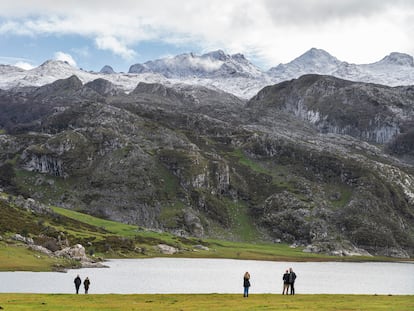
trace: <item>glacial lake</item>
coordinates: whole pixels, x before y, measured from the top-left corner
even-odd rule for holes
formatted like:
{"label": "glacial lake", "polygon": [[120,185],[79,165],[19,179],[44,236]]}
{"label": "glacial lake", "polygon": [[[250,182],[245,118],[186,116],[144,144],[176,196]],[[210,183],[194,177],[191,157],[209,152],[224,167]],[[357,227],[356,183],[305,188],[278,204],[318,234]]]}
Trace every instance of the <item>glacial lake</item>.
{"label": "glacial lake", "polygon": [[131,259],[111,260],[104,263],[110,268],[95,268],[70,270],[66,273],[52,272],[0,272],[0,292],[39,293],[74,293],[74,279],[78,273],[82,280],[87,276],[92,281],[89,293],[94,294],[117,293],[121,294],[140,293],[242,293],[242,279],[244,272],[248,271],[251,275],[251,284],[250,293],[271,293],[280,294],[282,290],[282,275],[287,268],[292,267],[298,276],[294,286],[297,294],[387,294],[397,295],[414,294],[414,263],[366,263],[310,262],[302,263],[220,259],[150,258],[152,259]]}

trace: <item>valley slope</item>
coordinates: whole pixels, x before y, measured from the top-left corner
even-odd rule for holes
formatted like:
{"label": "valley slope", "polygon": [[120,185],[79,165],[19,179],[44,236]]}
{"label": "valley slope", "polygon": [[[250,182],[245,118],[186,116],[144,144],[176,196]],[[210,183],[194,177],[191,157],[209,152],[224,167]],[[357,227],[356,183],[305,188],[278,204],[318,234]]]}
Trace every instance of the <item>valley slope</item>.
{"label": "valley slope", "polygon": [[414,88],[409,86],[394,87],[346,81],[329,76],[306,75],[296,79],[267,87],[248,101],[222,91],[199,86],[140,83],[128,95],[106,79],[98,79],[84,84],[76,75],[38,87],[23,87],[0,91],[0,153],[1,187],[7,192],[110,219],[185,236],[210,237],[240,241],[263,241],[284,242],[306,246],[307,251],[342,255],[371,254],[410,258],[414,253],[414,192],[413,161]]}

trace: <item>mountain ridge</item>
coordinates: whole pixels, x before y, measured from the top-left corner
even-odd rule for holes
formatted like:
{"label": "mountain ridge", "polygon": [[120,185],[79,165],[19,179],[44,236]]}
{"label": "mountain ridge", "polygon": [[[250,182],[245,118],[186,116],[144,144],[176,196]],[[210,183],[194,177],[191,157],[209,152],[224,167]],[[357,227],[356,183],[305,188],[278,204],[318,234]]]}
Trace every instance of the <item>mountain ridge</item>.
{"label": "mountain ridge", "polygon": [[193,53],[186,53],[171,57],[131,65],[129,73],[117,73],[108,65],[104,66],[100,72],[90,72],[75,68],[64,62],[54,61],[47,61],[38,67],[30,70],[23,70],[16,67],[4,65],[0,68],[0,89],[7,89],[25,86],[39,86],[74,75],[78,76],[83,83],[89,82],[101,77],[111,82],[122,91],[131,92],[139,82],[171,84],[179,84],[198,85],[227,92],[244,99],[250,99],[261,89],[266,86],[297,78],[305,74],[318,74],[329,75],[348,80],[393,86],[414,84],[414,64],[413,57],[407,54],[394,52],[376,62],[368,64],[354,64],[339,60],[324,50],[312,48],[290,62],[273,67],[266,71],[261,70],[241,54],[234,54],[230,55],[221,50],[213,51],[199,56]]}

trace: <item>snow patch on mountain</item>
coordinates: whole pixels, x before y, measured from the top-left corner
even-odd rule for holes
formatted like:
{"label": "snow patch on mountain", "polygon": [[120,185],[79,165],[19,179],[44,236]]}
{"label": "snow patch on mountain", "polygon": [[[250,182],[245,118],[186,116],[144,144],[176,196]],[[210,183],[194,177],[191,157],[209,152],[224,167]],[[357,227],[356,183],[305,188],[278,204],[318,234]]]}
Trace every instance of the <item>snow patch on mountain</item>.
{"label": "snow patch on mountain", "polygon": [[276,83],[291,79],[298,78],[305,74],[318,74],[329,75],[348,80],[381,84],[390,86],[409,85],[414,84],[414,64],[412,56],[402,53],[394,52],[377,62],[370,64],[353,64],[341,61],[323,50],[313,48],[287,64],[282,64],[270,69],[267,73],[271,76],[272,80]]}
{"label": "snow patch on mountain", "polygon": [[333,73],[338,67],[341,63],[339,60],[325,51],[320,49],[313,48],[308,51],[302,55],[290,62],[286,64],[281,64],[276,67],[269,69],[268,74],[276,79],[281,79],[286,80],[299,77],[305,74],[318,74],[329,75]]}
{"label": "snow patch on mountain", "polygon": [[169,83],[166,78],[158,74],[148,74],[148,73],[137,75],[112,73],[114,74],[89,72],[73,67],[66,62],[54,60],[49,60],[39,66],[30,70],[24,70],[20,68],[9,66],[10,68],[2,69],[0,66],[0,89],[9,89],[17,87],[37,86],[42,86],[53,82],[60,79],[65,79],[75,75],[84,83],[86,83],[100,78],[108,80],[121,90],[128,92],[132,91],[136,86],[140,82],[165,83]]}
{"label": "snow patch on mountain", "polygon": [[388,65],[403,66],[414,67],[414,61],[412,56],[402,53],[394,52],[389,55],[385,57],[380,61],[374,64],[383,65]]}
{"label": "snow patch on mountain", "polygon": [[343,79],[364,82],[368,82],[393,86],[414,84],[414,64],[413,57],[409,55],[395,52],[372,64],[353,64],[341,61],[324,50],[313,48],[286,64],[281,64],[266,71],[263,71],[252,63],[241,54],[230,55],[220,50],[207,53],[200,56],[191,53],[181,54],[174,57],[165,58],[132,65],[128,73],[117,73],[109,66],[104,66],[100,72],[89,72],[73,67],[66,62],[54,60],[48,61],[37,67],[29,70],[25,70],[14,66],[0,65],[0,89],[6,89],[29,86],[40,86],[75,75],[84,83],[101,78],[109,81],[122,91],[131,92],[139,82],[156,83],[171,85],[180,84],[197,85],[227,92],[246,99],[250,98],[265,86],[297,78],[305,74],[311,73],[336,76]]}
{"label": "snow patch on mountain", "polygon": [[168,78],[176,78],[183,79],[196,77],[201,78],[236,77],[243,76],[241,77],[257,78],[264,74],[261,70],[250,62],[241,54],[229,55],[220,50],[204,54],[200,56],[190,53],[182,54],[169,58],[165,58],[147,62],[143,64],[135,64],[130,67],[129,73],[141,73],[148,72],[161,74]]}

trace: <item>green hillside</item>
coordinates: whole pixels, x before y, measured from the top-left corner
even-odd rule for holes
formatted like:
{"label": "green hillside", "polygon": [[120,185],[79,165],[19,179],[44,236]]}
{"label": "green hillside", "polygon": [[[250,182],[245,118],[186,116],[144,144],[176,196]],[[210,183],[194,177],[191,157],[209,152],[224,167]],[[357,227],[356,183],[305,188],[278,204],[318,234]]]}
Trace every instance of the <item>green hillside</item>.
{"label": "green hillside", "polygon": [[[63,238],[70,245],[80,244],[84,246],[88,255],[93,258],[137,258],[161,256],[190,257],[248,259],[296,261],[367,260],[382,260],[386,258],[376,257],[337,257],[304,253],[300,247],[294,248],[286,244],[256,243],[243,243],[208,239],[188,238],[166,233],[158,232],[139,227],[102,219],[78,212],[57,207],[44,207],[42,212],[26,209],[19,205],[23,201],[2,194],[0,198],[0,270],[31,270],[36,271],[61,269],[65,267],[78,267],[79,263],[73,260],[52,258],[44,254],[29,250],[24,242],[16,240],[14,236],[18,234],[24,237],[33,239],[34,243],[53,251],[62,247],[59,243]],[[177,252],[171,256],[161,253],[157,247],[161,243],[175,248]]]}

